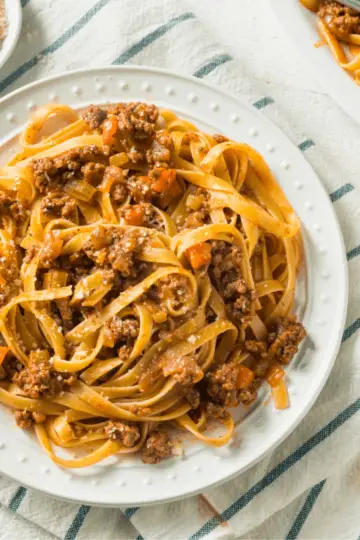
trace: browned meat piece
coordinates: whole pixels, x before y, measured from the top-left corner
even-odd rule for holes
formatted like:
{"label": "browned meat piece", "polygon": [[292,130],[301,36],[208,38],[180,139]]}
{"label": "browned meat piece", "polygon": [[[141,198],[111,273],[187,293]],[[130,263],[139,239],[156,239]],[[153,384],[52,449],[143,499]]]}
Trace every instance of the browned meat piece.
{"label": "browned meat piece", "polygon": [[145,202],[149,202],[159,195],[153,191],[152,187],[152,183],[150,178],[146,176],[129,176],[127,183],[127,188],[130,194],[134,201],[138,203]]}
{"label": "browned meat piece", "polygon": [[125,185],[123,184],[115,184],[111,191],[111,197],[113,201],[116,205],[120,205],[121,204],[126,200],[127,196],[127,190]]}
{"label": "browned meat piece", "polygon": [[140,433],[139,428],[135,425],[129,424],[125,422],[115,421],[109,421],[105,429],[105,433],[108,438],[112,440],[121,442],[125,447],[131,447],[135,445],[140,438]]}
{"label": "browned meat piece", "polygon": [[109,155],[105,147],[101,148],[95,145],[91,145],[78,148],[74,148],[58,156],[52,158],[46,157],[33,160],[32,165],[35,185],[38,190],[42,193],[58,188],[77,177],[81,177],[81,169],[83,165],[91,162],[95,163],[108,164]]}
{"label": "browned meat piece", "polygon": [[253,365],[253,370],[257,378],[264,379],[270,366],[271,361],[266,353],[262,354],[264,356],[256,357],[254,367]]}
{"label": "browned meat piece", "polygon": [[203,378],[204,374],[203,372],[197,364],[194,356],[188,355],[180,357],[168,359],[162,368],[164,376],[167,377],[172,376],[176,380],[178,384],[184,387],[192,387]]}
{"label": "browned meat piece", "polygon": [[94,186],[98,186],[103,179],[104,174],[105,170],[105,165],[102,163],[90,162],[82,166],[81,172],[85,181],[90,184]]}
{"label": "browned meat piece", "polygon": [[244,344],[247,351],[256,354],[263,354],[267,352],[268,347],[266,342],[254,340],[246,340]]}
{"label": "browned meat piece", "polygon": [[235,281],[232,282],[227,284],[224,291],[224,298],[227,299],[231,299],[239,295],[244,294],[247,292],[247,287],[246,283],[244,279],[240,278]]}
{"label": "browned meat piece", "polygon": [[353,8],[347,7],[336,1],[331,0],[327,0],[321,4],[318,13],[319,17],[324,21],[331,31],[340,37],[346,37],[352,34],[360,34],[360,13]]}
{"label": "browned meat piece", "polygon": [[237,380],[239,373],[240,364],[234,361],[230,361],[217,367],[212,371],[207,374],[207,392],[212,399],[217,403],[226,407],[236,407],[241,403],[248,404],[255,400],[257,396],[257,392],[253,384],[247,389],[239,389],[237,385]]}
{"label": "browned meat piece", "polygon": [[241,264],[242,254],[238,248],[222,241],[212,241],[212,261],[209,270],[210,276],[213,283],[219,292],[224,298],[228,315],[231,320],[246,327],[249,321],[248,317],[251,311],[252,304],[256,298],[256,291],[248,289],[246,283],[242,277],[241,270]]}
{"label": "browned meat piece", "polygon": [[171,151],[173,147],[172,140],[170,134],[165,130],[155,132],[155,139],[152,141],[151,148],[147,150],[146,155],[146,159],[149,164],[158,167],[164,167],[164,165],[169,164],[171,157]]}
{"label": "browned meat piece", "polygon": [[152,464],[156,464],[165,459],[171,457],[172,453],[172,444],[166,432],[154,431],[148,437],[141,451],[141,456],[144,463]]}
{"label": "browned meat piece", "polygon": [[136,139],[140,140],[147,139],[155,132],[155,124],[159,113],[157,107],[151,104],[137,102],[137,103],[120,104],[116,113],[119,119],[118,123],[120,132],[124,135],[132,135]]}
{"label": "browned meat piece", "polygon": [[188,392],[187,392],[185,397],[190,404],[192,408],[192,409],[196,409],[199,407],[200,403],[200,392],[194,388],[193,388]]}
{"label": "browned meat piece", "polygon": [[58,218],[66,218],[71,217],[74,213],[76,208],[76,204],[75,200],[65,193],[61,191],[53,191],[48,193],[47,197],[44,197],[41,203],[41,209],[44,215],[51,217]]}
{"label": "browned meat piece", "polygon": [[49,361],[35,361],[30,358],[29,365],[14,375],[13,380],[20,388],[25,395],[34,399],[42,397],[52,397],[67,389],[76,381],[75,377],[69,374],[56,372],[52,370],[51,365]]}
{"label": "browned meat piece", "polygon": [[209,215],[209,211],[205,208],[203,208],[197,211],[191,212],[186,216],[185,221],[185,227],[188,228],[197,228],[202,226],[207,223],[207,219]]}
{"label": "browned meat piece", "polygon": [[129,230],[125,232],[114,229],[106,229],[100,226],[96,228],[83,248],[88,257],[94,261],[99,266],[111,265],[112,269],[119,272],[125,277],[135,276],[139,273],[141,266],[135,264],[137,258],[141,253],[145,246],[146,236],[143,231],[133,230]]}
{"label": "browned meat piece", "polygon": [[24,410],[23,411],[19,410],[17,411],[16,411],[14,415],[17,426],[21,428],[22,429],[30,429],[34,426],[34,421],[32,417],[31,412]]}
{"label": "browned meat piece", "polygon": [[11,381],[16,373],[18,373],[23,367],[23,365],[14,357],[10,355],[12,354],[7,354],[7,355],[0,367],[0,380],[6,380]]}
{"label": "browned meat piece", "polygon": [[212,241],[212,274],[214,280],[219,287],[219,291],[225,290],[227,285],[234,282],[242,277],[241,274],[241,262],[242,256],[241,252],[237,247],[222,241]]}
{"label": "browned meat piece", "polygon": [[306,330],[300,322],[297,322],[295,317],[291,317],[282,320],[275,332],[269,334],[269,341],[270,345],[268,353],[270,358],[278,360],[283,363],[289,363],[298,350],[299,345],[306,335]]}
{"label": "browned meat piece", "polygon": [[112,340],[116,343],[119,341],[125,341],[129,344],[133,342],[138,336],[140,327],[137,319],[122,319],[116,316],[111,319],[107,325],[107,331]]}
{"label": "browned meat piece", "polygon": [[99,129],[106,118],[108,114],[104,110],[97,106],[91,105],[82,113],[82,117],[85,122],[89,124],[90,129]]}
{"label": "browned meat piece", "polygon": [[239,364],[233,362],[229,362],[216,367],[213,371],[209,372],[206,377],[208,382],[207,389],[209,396],[213,398],[215,402],[225,406],[226,407],[234,407],[239,404],[238,397],[237,381],[239,370]]}
{"label": "browned meat piece", "polygon": [[1,191],[0,192],[0,216],[9,216],[13,218],[19,224],[27,215],[25,206],[16,199],[8,195]]}
{"label": "browned meat piece", "polygon": [[75,326],[74,321],[74,311],[70,305],[68,299],[59,299],[56,304],[60,315],[63,327],[65,332],[69,331]]}
{"label": "browned meat piece", "polygon": [[220,419],[224,419],[228,417],[229,413],[227,412],[225,408],[211,401],[207,401],[205,404],[204,410],[205,414],[208,418]]}
{"label": "browned meat piece", "polygon": [[17,425],[22,429],[31,429],[34,424],[43,423],[46,418],[45,414],[36,412],[31,412],[24,410],[19,410],[15,412],[15,420]]}

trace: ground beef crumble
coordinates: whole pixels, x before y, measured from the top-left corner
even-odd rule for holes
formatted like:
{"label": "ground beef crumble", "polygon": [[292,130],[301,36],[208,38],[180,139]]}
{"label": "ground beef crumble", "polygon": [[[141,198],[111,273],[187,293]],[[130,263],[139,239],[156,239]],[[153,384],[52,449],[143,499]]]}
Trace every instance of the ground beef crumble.
{"label": "ground beef crumble", "polygon": [[116,343],[120,341],[129,344],[133,343],[138,336],[140,327],[139,323],[137,319],[122,319],[116,315],[108,322],[106,328],[106,332],[112,340]]}
{"label": "ground beef crumble", "polygon": [[122,230],[106,228],[99,226],[92,233],[89,240],[86,243],[83,248],[86,254],[96,265],[101,267],[108,266],[119,272],[125,277],[134,276],[138,275],[140,265],[135,264],[138,256],[140,255],[146,244],[146,234],[142,231],[135,230],[123,231]]}
{"label": "ground beef crumble", "polygon": [[65,193],[61,191],[50,191],[47,196],[44,197],[41,203],[41,210],[45,216],[53,218],[70,218],[74,214],[76,207],[76,203],[74,199]]}
{"label": "ground beef crumble", "polygon": [[19,202],[16,198],[12,197],[4,192],[0,191],[0,216],[9,216],[13,218],[15,222],[19,223],[24,220],[27,215],[26,208],[24,204]]}
{"label": "ground beef crumble", "polygon": [[252,305],[256,298],[256,292],[248,288],[245,281],[242,277],[241,268],[241,263],[242,255],[240,251],[237,247],[222,241],[212,241],[212,260],[209,269],[210,276],[213,283],[225,301],[225,304],[229,318],[234,322],[244,325],[248,323],[248,315],[250,314]]}
{"label": "ground beef crumble", "polygon": [[17,410],[14,415],[17,426],[23,429],[30,429],[36,424],[43,423],[46,419],[46,415],[42,413],[36,412],[32,412],[24,410]]}
{"label": "ground beef crumble", "polygon": [[107,437],[111,440],[121,442],[124,446],[128,447],[132,447],[137,443],[140,438],[140,433],[139,428],[135,425],[124,422],[116,421],[109,421],[105,428],[105,433]]}
{"label": "ground beef crumble", "polygon": [[93,163],[95,164],[99,163],[104,165],[108,164],[109,157],[109,153],[106,146],[101,148],[95,145],[90,145],[72,149],[58,156],[52,157],[45,157],[32,160],[32,167],[34,178],[34,182],[37,189],[42,193],[46,193],[51,190],[58,189],[65,186],[66,183],[74,180],[74,179],[83,177],[82,168],[85,164]]}
{"label": "ground beef crumble", "polygon": [[207,392],[209,395],[216,403],[226,407],[235,407],[242,403],[247,405],[256,399],[257,395],[256,389],[251,386],[247,389],[239,389],[237,385],[237,380],[239,373],[240,364],[235,361],[230,361],[215,368],[207,374]]}
{"label": "ground beef crumble", "polygon": [[144,445],[141,451],[141,457],[143,462],[149,464],[156,464],[165,459],[171,457],[172,453],[172,444],[168,435],[166,432],[158,431],[154,431],[148,436]]}
{"label": "ground beef crumble", "polygon": [[43,397],[52,397],[68,389],[71,385],[75,383],[76,378],[70,374],[57,372],[52,370],[51,365],[49,361],[35,361],[30,358],[29,365],[14,375],[13,382],[16,383],[25,395],[31,398],[36,399]]}
{"label": "ground beef crumble", "polygon": [[269,345],[268,354],[270,358],[286,364],[290,362],[298,350],[299,345],[306,336],[306,331],[302,324],[297,321],[295,317],[288,317],[290,318],[280,320],[277,325],[275,331],[269,334]]}
{"label": "ground beef crumble", "polygon": [[360,34],[360,13],[353,8],[347,7],[336,1],[331,0],[327,0],[321,4],[318,12],[319,18],[323,20],[329,28],[333,32],[340,37],[346,37],[351,34]]}
{"label": "ground beef crumble", "polygon": [[91,130],[99,129],[102,125],[107,116],[107,112],[99,107],[98,106],[90,105],[82,114],[83,119],[89,126]]}

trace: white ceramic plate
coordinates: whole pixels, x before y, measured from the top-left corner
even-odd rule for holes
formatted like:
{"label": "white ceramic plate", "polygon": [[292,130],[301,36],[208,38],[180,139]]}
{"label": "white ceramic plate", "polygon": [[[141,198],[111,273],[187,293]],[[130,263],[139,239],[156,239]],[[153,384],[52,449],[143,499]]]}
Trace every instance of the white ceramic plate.
{"label": "white ceramic plate", "polygon": [[287,410],[276,412],[269,400],[262,398],[239,426],[233,444],[219,450],[194,444],[187,446],[184,457],[166,461],[157,466],[144,465],[138,460],[116,461],[97,465],[85,470],[64,470],[53,464],[31,436],[15,427],[12,415],[4,408],[0,408],[0,472],[13,478],[22,484],[65,499],[99,505],[138,505],[171,500],[193,494],[244,471],[277,446],[295,427],[311,407],[328,377],[340,344],[347,305],[347,266],[341,232],[329,198],[319,180],[299,150],[272,124],[251,106],[216,88],[211,87],[196,79],[184,77],[159,70],[133,66],[77,71],[36,83],[17,91],[0,101],[0,150],[5,148],[0,158],[4,159],[12,146],[9,142],[22,127],[34,106],[57,100],[80,108],[90,103],[100,103],[130,100],[146,100],[172,109],[210,132],[220,132],[236,140],[250,143],[262,154],[270,165],[302,221],[306,255],[306,269],[301,280],[297,303],[309,335],[306,343],[292,363],[288,372],[291,407]]}
{"label": "white ceramic plate", "polygon": [[20,0],[5,0],[5,7],[7,19],[8,27],[7,31],[7,35],[4,41],[0,45],[0,70],[12,53],[16,45],[20,35],[21,26],[22,22],[22,10]]}
{"label": "white ceramic plate", "polygon": [[298,0],[269,0],[273,10],[280,24],[295,46],[306,60],[314,75],[327,93],[336,101],[339,106],[360,124],[360,88],[355,82],[352,77],[339,66],[333,58],[328,48],[324,46],[320,47],[314,46],[319,40],[319,35],[316,29],[317,16],[302,6]]}

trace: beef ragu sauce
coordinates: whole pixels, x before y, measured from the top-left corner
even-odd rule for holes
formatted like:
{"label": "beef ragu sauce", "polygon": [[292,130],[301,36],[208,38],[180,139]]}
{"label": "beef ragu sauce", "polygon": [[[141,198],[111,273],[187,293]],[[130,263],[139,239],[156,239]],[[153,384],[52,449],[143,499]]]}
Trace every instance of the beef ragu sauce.
{"label": "beef ragu sauce", "polygon": [[[104,108],[90,106],[82,115],[85,125],[84,132],[100,136],[103,144],[75,146],[57,155],[30,158],[29,165],[36,194],[31,204],[13,191],[0,191],[0,210],[2,233],[0,268],[0,303],[3,308],[22,291],[33,264],[36,271],[33,280],[35,291],[71,287],[72,295],[36,303],[36,311],[29,311],[21,301],[14,315],[18,353],[10,346],[2,322],[3,344],[0,350],[0,389],[38,401],[42,406],[16,410],[15,420],[22,429],[44,426],[53,442],[71,442],[88,436],[94,445],[110,441],[120,444],[115,448],[140,450],[144,463],[155,463],[172,455],[173,448],[165,426],[170,423],[187,428],[188,423],[201,433],[212,419],[222,422],[230,420],[228,408],[250,404],[256,399],[259,386],[266,379],[274,389],[284,376],[282,365],[290,362],[305,334],[304,328],[292,315],[267,317],[287,288],[284,248],[276,266],[279,241],[270,233],[260,232],[249,256],[249,267],[255,278],[251,287],[244,273],[244,252],[230,234],[221,233],[189,246],[180,257],[178,247],[169,247],[170,238],[218,223],[211,190],[186,180],[179,171],[179,160],[200,161],[215,145],[228,144],[225,136],[202,138],[184,122],[176,139],[172,133],[170,120],[161,116],[156,106],[143,103],[124,103]],[[135,303],[106,318],[101,327],[101,343],[98,347],[98,330],[84,335],[84,357],[97,347],[95,358],[83,368],[67,372],[61,361],[81,360],[81,340],[75,339],[78,328],[84,328],[125,293],[152,277],[165,264],[184,267],[187,274],[174,272],[159,278],[138,296]],[[90,404],[80,391],[85,384],[96,389],[107,401],[118,403],[128,412],[123,418],[109,414],[81,414],[81,407],[66,416],[65,398],[72,394]],[[223,320],[236,334],[220,359],[213,352],[227,343],[220,331],[210,340],[201,342],[202,329],[221,325]],[[233,227],[248,243],[249,224],[225,204],[219,223]],[[281,284],[263,302],[257,287],[265,278],[260,268],[265,259],[274,265],[271,278]],[[74,236],[85,230],[75,251],[65,233],[70,227]],[[143,345],[138,345],[147,317],[151,320],[151,328]],[[238,191],[250,200],[255,195],[245,181]],[[49,401],[57,403],[59,413],[47,413],[42,404]],[[195,276],[199,291],[197,300],[188,277],[189,272]],[[61,334],[61,343],[56,351],[49,332]],[[269,322],[253,325],[255,313],[266,315]],[[180,405],[184,411],[179,422],[171,415]],[[159,420],[164,410],[169,412],[169,422]],[[192,141],[196,141],[197,159],[192,156]],[[36,232],[35,219],[46,233]],[[56,414],[62,419],[61,430],[55,422]],[[224,158],[234,161],[231,148]],[[152,397],[161,391],[164,397],[152,401]],[[136,421],[137,416],[149,418],[148,422]],[[28,226],[34,227],[32,235],[25,232]]]}
{"label": "beef ragu sauce", "polygon": [[360,49],[360,14],[358,10],[350,7],[351,3],[344,1],[345,5],[340,2],[332,0],[299,0],[303,6],[317,14],[317,27],[321,40],[316,46],[323,44],[328,46],[330,53],[342,69],[353,78],[356,84],[360,85],[360,59],[359,55]]}

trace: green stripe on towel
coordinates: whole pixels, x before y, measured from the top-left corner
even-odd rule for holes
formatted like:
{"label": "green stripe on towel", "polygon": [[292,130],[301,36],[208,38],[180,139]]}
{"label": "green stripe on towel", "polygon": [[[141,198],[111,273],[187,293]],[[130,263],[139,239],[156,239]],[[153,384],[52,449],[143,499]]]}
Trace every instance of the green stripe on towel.
{"label": "green stripe on towel", "polygon": [[15,512],[17,511],[25,496],[27,492],[27,489],[21,486],[18,489],[11,500],[9,505],[9,509]]}
{"label": "green stripe on towel", "polygon": [[82,505],[79,509],[75,517],[64,538],[64,540],[74,540],[76,537],[79,531],[82,526],[85,519],[90,510],[91,507],[89,506]]}
{"label": "green stripe on towel", "polygon": [[194,76],[198,78],[202,78],[209,74],[213,71],[218,67],[223,64],[233,60],[233,59],[230,55],[226,54],[222,54],[214,58],[209,62],[204,65],[194,73]]}
{"label": "green stripe on towel", "polygon": [[155,30],[147,35],[139,41],[126,50],[116,59],[111,63],[116,65],[125,63],[144,49],[159,38],[165,34],[174,27],[180,23],[186,21],[190,19],[195,19],[195,15],[191,12],[187,12],[170,20],[167,23],[160,26]]}
{"label": "green stripe on towel", "polygon": [[296,540],[298,537],[311,511],[325,484],[326,480],[322,480],[311,489],[304,503],[290,530],[285,539],[286,540]]}

